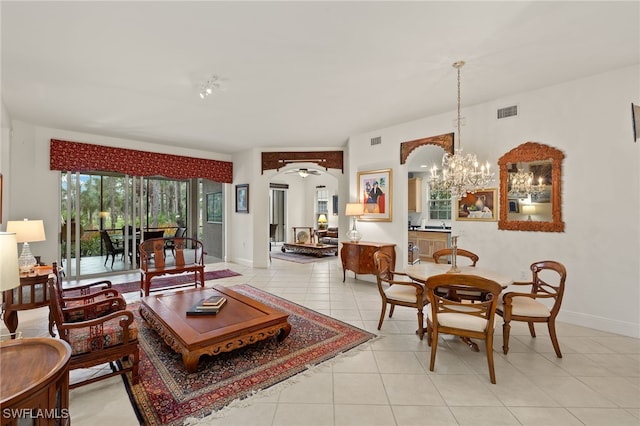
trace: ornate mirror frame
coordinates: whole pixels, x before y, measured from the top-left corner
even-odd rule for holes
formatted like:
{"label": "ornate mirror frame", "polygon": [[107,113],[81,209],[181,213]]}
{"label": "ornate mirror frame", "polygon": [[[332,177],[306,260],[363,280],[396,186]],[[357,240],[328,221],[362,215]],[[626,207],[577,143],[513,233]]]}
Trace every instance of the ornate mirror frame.
{"label": "ornate mirror frame", "polygon": [[[547,232],[564,232],[564,224],[562,217],[562,161],[564,157],[564,152],[547,145],[533,142],[526,142],[503,155],[498,161],[500,173],[500,214],[498,228],[504,230],[536,231]],[[513,163],[546,161],[551,159],[552,167],[552,188],[551,192],[552,212],[552,221],[524,221],[508,220],[508,174],[507,165]]]}

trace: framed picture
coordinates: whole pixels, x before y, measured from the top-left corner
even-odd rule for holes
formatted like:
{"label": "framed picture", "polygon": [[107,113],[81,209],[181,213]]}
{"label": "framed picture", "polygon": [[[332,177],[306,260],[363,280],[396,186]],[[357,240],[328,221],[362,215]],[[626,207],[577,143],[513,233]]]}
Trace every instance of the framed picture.
{"label": "framed picture", "polygon": [[335,217],[336,216],[339,214],[338,211],[338,195],[333,195],[332,198],[332,213]]}
{"label": "framed picture", "polygon": [[498,204],[497,193],[497,189],[493,188],[475,192],[474,194],[468,193],[460,200],[456,204],[456,219],[459,220],[482,221],[497,221],[497,215]]}
{"label": "framed picture", "polygon": [[236,204],[235,211],[238,213],[249,213],[249,184],[241,184],[236,186]]}
{"label": "framed picture", "polygon": [[206,194],[206,203],[207,207],[206,212],[206,218],[208,223],[222,223],[222,192],[217,192],[215,193],[210,193]]}
{"label": "framed picture", "polygon": [[392,169],[384,169],[382,170],[358,172],[358,201],[364,205],[364,214],[358,218],[361,221],[377,221],[392,222]]}

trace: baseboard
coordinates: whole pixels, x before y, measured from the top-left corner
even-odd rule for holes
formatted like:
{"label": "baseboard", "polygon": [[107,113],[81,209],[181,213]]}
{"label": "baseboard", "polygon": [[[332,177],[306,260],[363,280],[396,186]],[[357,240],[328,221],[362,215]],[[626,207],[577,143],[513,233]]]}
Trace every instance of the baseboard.
{"label": "baseboard", "polygon": [[590,328],[602,331],[618,334],[635,338],[640,338],[640,324],[637,323],[627,322],[582,313],[567,311],[561,309],[556,320],[571,324]]}

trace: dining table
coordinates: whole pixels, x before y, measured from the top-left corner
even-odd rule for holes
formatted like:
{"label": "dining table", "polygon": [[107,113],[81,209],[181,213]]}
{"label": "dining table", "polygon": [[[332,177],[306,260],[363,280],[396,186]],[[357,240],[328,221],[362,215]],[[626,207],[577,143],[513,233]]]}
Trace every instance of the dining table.
{"label": "dining table", "polygon": [[[504,289],[513,283],[513,279],[507,275],[491,269],[468,265],[462,266],[457,264],[454,269],[451,264],[441,264],[429,262],[421,262],[421,263],[406,266],[405,272],[409,277],[416,281],[424,283],[429,278],[433,276],[447,273],[458,274],[474,275],[495,281]],[[476,343],[467,338],[461,338],[472,350],[478,352],[479,349]],[[457,293],[457,297],[463,299],[462,290]]]}

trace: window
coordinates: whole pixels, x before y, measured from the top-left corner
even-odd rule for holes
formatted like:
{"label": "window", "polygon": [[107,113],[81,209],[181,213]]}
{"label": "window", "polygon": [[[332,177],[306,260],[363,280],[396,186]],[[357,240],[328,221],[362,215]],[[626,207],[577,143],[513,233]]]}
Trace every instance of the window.
{"label": "window", "polygon": [[432,190],[428,188],[429,194],[428,200],[429,210],[429,220],[451,220],[451,212],[452,208],[451,199],[451,191],[442,191]]}
{"label": "window", "polygon": [[328,190],[324,187],[316,187],[316,224],[321,214],[328,215],[328,205],[329,201]]}

